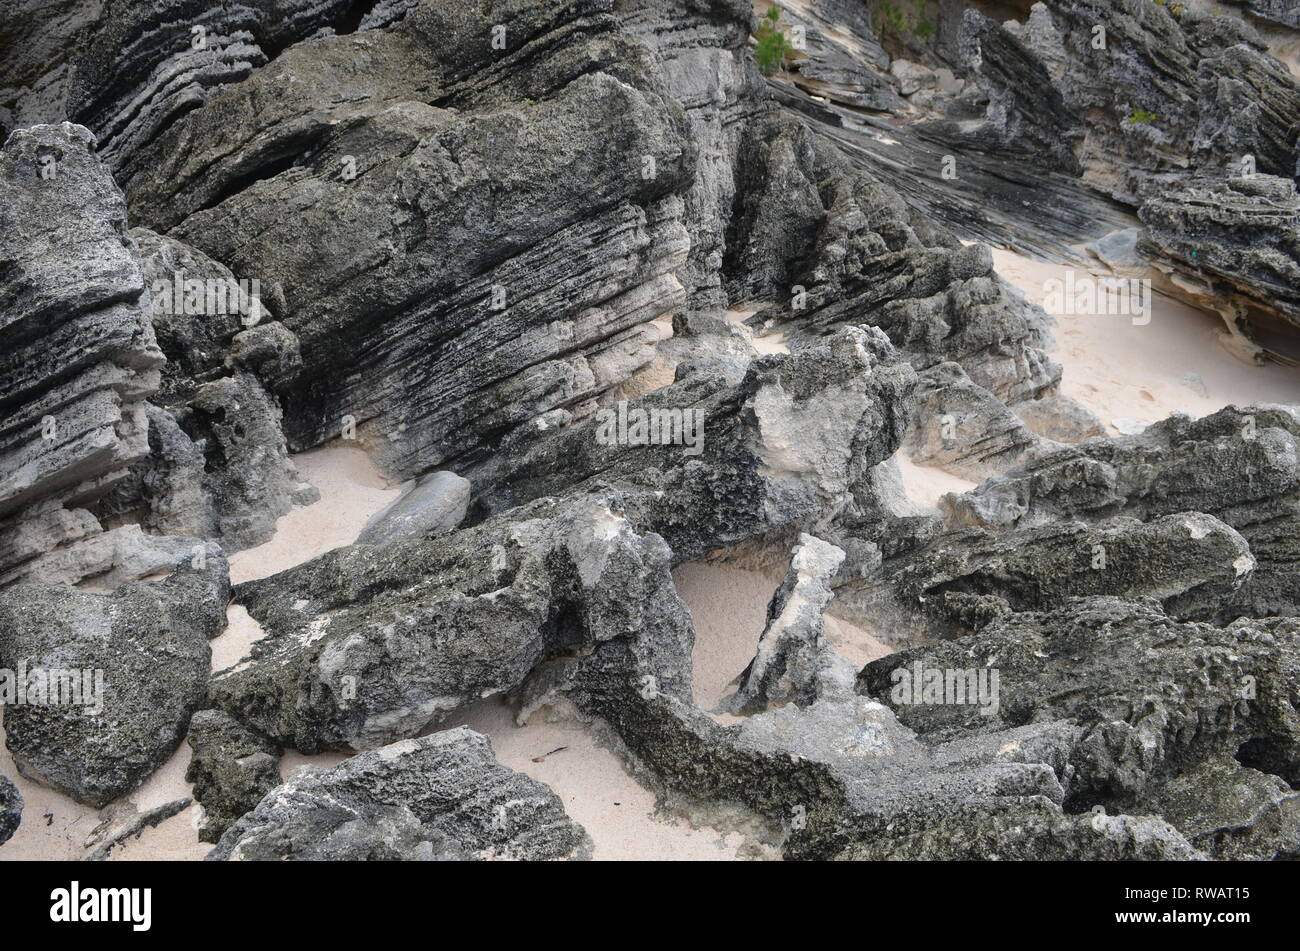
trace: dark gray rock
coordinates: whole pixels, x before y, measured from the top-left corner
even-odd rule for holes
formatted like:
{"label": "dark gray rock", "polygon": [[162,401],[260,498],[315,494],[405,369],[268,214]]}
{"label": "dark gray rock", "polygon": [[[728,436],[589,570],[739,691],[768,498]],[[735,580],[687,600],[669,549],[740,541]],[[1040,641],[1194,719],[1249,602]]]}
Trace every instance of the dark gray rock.
{"label": "dark gray rock", "polygon": [[886,642],[908,644],[968,633],[971,628],[1014,611],[1047,610],[1072,597],[1108,594],[1131,598],[1150,597],[1159,600],[1170,614],[1186,618],[1214,618],[1234,600],[1256,564],[1245,539],[1214,516],[1190,512],[1143,521],[1123,516],[1096,523],[1068,521],[995,533],[978,529],[958,530],[938,535],[923,548],[886,560],[880,573],[842,586],[837,593],[846,606],[869,605]]}
{"label": "dark gray rock", "polygon": [[558,797],[543,784],[497,764],[488,739],[463,727],[417,739],[411,739],[352,757],[330,770],[303,769],[269,794],[226,832],[208,860],[564,860],[588,858],[592,846],[585,830],[568,818]]}
{"label": "dark gray rock", "polygon": [[157,389],[163,358],[147,316],[142,275],[125,223],[125,204],[110,175],[93,153],[95,139],[86,129],[66,124],[14,131],[0,150],[0,302],[6,341],[0,367],[0,578],[21,576],[20,565],[57,546],[70,545],[101,530],[86,508],[127,476],[129,467],[148,453],[148,428],[144,400]]}
{"label": "dark gray rock", "polygon": [[942,121],[924,126],[923,133],[972,151],[999,151],[1076,176],[1081,171],[1076,151],[1084,135],[1083,121],[1070,110],[1043,62],[1000,23],[969,7],[962,14],[960,48],[963,63],[989,100],[983,123]]}
{"label": "dark gray rock", "polygon": [[[29,689],[28,702],[4,706],[5,740],[21,774],[97,808],[135,789],[172,754],[183,738],[191,716],[205,701],[210,662],[208,639],[223,630],[228,583],[224,558],[217,551],[208,555],[204,569],[180,567],[163,582],[130,582],[108,596],[28,583],[0,590],[0,665],[10,670],[43,671],[42,681],[60,685],[45,692],[43,702]],[[72,691],[72,676],[81,693]]]}
{"label": "dark gray rock", "polygon": [[[1298,623],[1295,619],[1239,620],[1224,628],[1168,618],[1154,602],[1085,597],[1052,611],[1023,613],[993,619],[974,634],[897,653],[867,665],[859,675],[858,690],[891,706],[901,721],[932,741],[991,733],[1017,725],[1066,719],[1082,727],[1067,756],[1073,771],[1067,800],[1076,809],[1099,803],[1128,810],[1162,782],[1211,757],[1236,754],[1243,763],[1293,782],[1300,766],[1300,724],[1293,711]],[[998,672],[998,687],[992,705],[963,702],[953,691],[968,684],[970,671]]]}
{"label": "dark gray rock", "polygon": [[1207,761],[1169,781],[1149,801],[1150,806],[1183,832],[1191,843],[1214,858],[1228,861],[1248,859],[1261,860],[1294,859],[1300,854],[1300,794],[1279,778],[1242,766],[1228,758]]}
{"label": "dark gray rock", "polygon": [[999,530],[1016,525],[1042,525],[1065,517],[1098,520],[1121,514],[1145,520],[1181,512],[1209,513],[1234,528],[1247,542],[1257,566],[1234,600],[1220,611],[1224,621],[1242,615],[1298,615],[1296,598],[1300,553],[1297,543],[1297,495],[1300,491],[1300,416],[1294,408],[1274,404],[1243,407],[1231,406],[1196,421],[1178,414],[1149,427],[1140,435],[1113,440],[1095,438],[1042,456],[959,497],[947,496],[942,501],[953,521]]}
{"label": "dark gray rock", "polygon": [[240,665],[215,675],[210,689],[214,703],[270,739],[310,753],[323,748],[367,749],[417,734],[455,710],[488,695],[513,689],[541,662],[642,630],[641,606],[647,599],[668,598],[685,614],[672,588],[667,547],[656,535],[636,535],[619,512],[618,498],[592,498],[563,503],[547,499],[442,538],[345,547],[269,578],[240,585],[236,596],[267,633]]}
{"label": "dark gray rock", "polygon": [[280,785],[279,752],[275,745],[256,735],[224,712],[210,709],[197,712],[191,719],[188,736],[192,756],[185,780],[193,784],[194,795],[203,809],[199,830],[199,840],[215,843],[234,822],[257,806],[270,790]]}
{"label": "dark gray rock", "polygon": [[16,786],[6,777],[0,775],[0,846],[11,837],[20,824],[23,805],[23,799]]}
{"label": "dark gray rock", "polygon": [[1223,180],[1191,182],[1156,193],[1143,204],[1138,214],[1146,226],[1138,249],[1171,278],[1170,292],[1200,307],[1220,313],[1239,353],[1249,359],[1267,350],[1293,360],[1300,356],[1296,335],[1300,322],[1300,199],[1291,178],[1257,175]]}

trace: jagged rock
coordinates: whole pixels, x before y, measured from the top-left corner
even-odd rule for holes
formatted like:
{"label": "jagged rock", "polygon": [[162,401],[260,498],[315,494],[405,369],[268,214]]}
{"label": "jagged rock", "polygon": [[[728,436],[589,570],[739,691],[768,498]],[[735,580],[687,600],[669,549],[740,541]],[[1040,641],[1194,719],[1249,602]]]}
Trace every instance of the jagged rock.
{"label": "jagged rock", "polygon": [[[1161,5],[1138,0],[1044,0],[1016,41],[1029,60],[1014,74],[1037,92],[1035,96],[1015,97],[1001,80],[1008,61],[1004,50],[985,57],[973,78],[1007,110],[1001,147],[1014,151],[1018,146],[1017,133],[1070,123],[1087,130],[1082,139],[1074,138],[1071,148],[1086,181],[1133,205],[1180,170],[1235,167],[1244,155],[1253,155],[1261,173],[1295,175],[1295,117],[1300,109],[1300,85],[1282,64],[1264,52],[1258,33],[1236,18],[1204,15],[1174,4]],[[969,10],[964,21],[984,45],[989,34],[1009,33]],[[1070,156],[1046,141],[1043,147],[1067,161]],[[1027,84],[1031,75],[1051,80],[1046,86]]]}
{"label": "jagged rock", "polygon": [[722,0],[704,5],[690,0],[619,0],[616,12],[627,30],[652,53],[653,68],[667,95],[683,110],[695,148],[683,158],[691,179],[683,197],[682,221],[690,237],[686,260],[675,272],[685,291],[688,309],[716,313],[728,304],[721,264],[730,244],[728,230],[737,193],[737,176],[745,164],[743,142],[750,119],[767,111],[763,79],[750,59],[747,47],[755,13],[748,0]]}
{"label": "jagged rock", "polygon": [[[787,355],[769,355],[751,362],[741,383],[729,385],[720,376],[693,374],[642,399],[606,408],[595,419],[538,437],[524,451],[500,453],[491,466],[470,473],[478,512],[501,512],[540,496],[582,493],[613,484],[623,496],[636,529],[661,534],[679,563],[718,548],[784,529],[816,531],[843,507],[850,489],[896,448],[903,431],[914,372],[898,358],[882,332],[869,328],[844,328],[821,344]],[[651,419],[661,431],[657,442],[651,442]],[[663,429],[673,428],[680,438],[666,439]]]}
{"label": "jagged rock", "polygon": [[1032,434],[1060,443],[1075,443],[1093,437],[1106,435],[1104,425],[1099,417],[1080,403],[1060,394],[1040,399],[1020,402],[1010,408]]}
{"label": "jagged rock", "polygon": [[1241,6],[1257,16],[1281,24],[1293,27],[1300,28],[1300,12],[1290,0],[1226,0],[1229,4]]}
{"label": "jagged rock", "polygon": [[[1083,728],[1068,753],[1073,772],[1068,801],[1083,809],[1097,802],[1127,809],[1158,783],[1209,757],[1236,754],[1242,762],[1293,782],[1300,767],[1300,723],[1293,708],[1300,625],[1295,619],[1239,620],[1224,628],[1169,619],[1154,602],[1101,597],[1072,600],[1060,609],[999,616],[972,635],[897,653],[868,664],[859,675],[858,691],[888,704],[905,724],[931,740],[986,734],[1021,724],[1068,718]],[[972,675],[989,677],[999,676],[992,706],[965,700]]]}
{"label": "jagged rock", "polygon": [[154,401],[174,409],[185,403],[202,384],[223,375],[226,354],[236,334],[273,316],[247,280],[242,284],[228,268],[183,242],[137,227],[130,233],[140,251],[142,271],[151,302],[150,317],[159,346],[168,360],[162,369],[162,383]]}
{"label": "jagged rock", "polygon": [[1243,356],[1251,357],[1263,348],[1293,359],[1300,357],[1297,335],[1300,322],[1300,202],[1293,181],[1267,174],[1216,181],[1201,181],[1163,191],[1145,201],[1138,214],[1146,227],[1139,248],[1170,280],[1170,291],[1198,306],[1219,312]]}
{"label": "jagged rock", "polygon": [[224,832],[238,819],[255,808],[267,794],[281,783],[278,765],[280,752],[275,746],[247,729],[227,714],[218,710],[203,710],[195,713],[190,722],[188,741],[193,754],[185,779],[193,784],[194,796],[202,806],[202,819],[198,828],[200,841],[216,843]]}
{"label": "jagged rock", "polygon": [[427,474],[406,487],[402,495],[369,519],[357,538],[357,544],[378,545],[404,538],[429,537],[453,531],[465,519],[471,496],[471,485],[469,481],[446,470]]}
{"label": "jagged rock", "polygon": [[44,671],[38,682],[50,684],[41,703],[29,686],[28,702],[5,705],[4,722],[7,745],[21,774],[97,808],[135,789],[169,757],[183,739],[192,713],[204,703],[210,664],[209,638],[223,630],[228,583],[224,558],[208,556],[204,569],[178,568],[163,582],[132,582],[107,595],[32,584],[13,585],[0,591],[0,665],[9,670]]}
{"label": "jagged rock", "polygon": [[808,92],[852,107],[882,112],[900,112],[906,107],[882,72],[890,66],[890,59],[871,29],[869,8],[849,0],[821,0],[816,3],[801,4],[798,9],[782,8],[782,20],[804,29],[805,49],[799,51],[789,67],[793,81]]}
{"label": "jagged rock", "polygon": [[1015,611],[1047,610],[1071,597],[1106,594],[1157,599],[1174,617],[1215,618],[1248,577],[1255,564],[1247,543],[1236,531],[1212,516],[1191,512],[1144,521],[1122,516],[1094,524],[1069,521],[996,533],[969,529],[941,534],[924,548],[887,561],[880,574],[842,587],[839,595],[849,605],[871,604],[878,619],[888,618],[885,639],[897,643],[919,643],[928,638],[961,636],[988,620]]}
{"label": "jagged rock", "polygon": [[789,703],[805,706],[813,702],[819,694],[819,681],[835,674],[835,657],[830,653],[825,635],[823,613],[833,594],[831,581],[844,558],[844,551],[805,533],[791,554],[790,567],[784,582],[774,594],[768,607],[767,621],[754,658],[739,677],[739,685],[735,693],[723,701],[722,708],[729,712],[749,714]]}
{"label": "jagged rock", "polygon": [[0,846],[9,840],[20,824],[23,805],[23,799],[16,786],[6,777],[0,775]]}
{"label": "jagged rock", "polygon": [[998,474],[1043,452],[1052,444],[1040,438],[1014,413],[985,388],[973,383],[958,363],[941,363],[922,372],[912,400],[912,419],[902,447],[917,464],[941,468],[968,478],[979,479]]}
{"label": "jagged rock", "polygon": [[215,676],[210,689],[215,704],[267,737],[309,753],[323,748],[366,749],[415,735],[465,704],[517,686],[541,662],[641,628],[641,603],[672,593],[668,550],[657,536],[635,534],[618,511],[618,499],[596,497],[567,503],[547,499],[441,538],[344,547],[277,575],[238,586],[237,598],[268,634],[254,645],[250,658]]}
{"label": "jagged rock", "polygon": [[208,860],[555,860],[588,858],[592,847],[587,833],[567,816],[559,798],[544,784],[499,765],[486,738],[463,727],[417,739],[411,739],[352,757],[330,770],[301,770],[267,796],[226,832]]}
{"label": "jagged rock", "polygon": [[247,548],[269,540],[274,533],[276,518],[289,512],[295,502],[314,501],[318,494],[303,496],[295,465],[289,460],[280,424],[280,409],[252,374],[238,373],[201,385],[180,415],[178,422],[205,455],[203,490],[211,505],[217,536],[231,549]]}
{"label": "jagged rock", "polygon": [[[739,213],[728,258],[736,298],[758,296],[778,302],[749,318],[752,325],[778,328],[798,342],[819,337],[844,324],[869,324],[881,328],[904,357],[920,371],[943,362],[958,362],[974,382],[1007,404],[1055,392],[1062,371],[1040,349],[1048,343],[1050,317],[1008,287],[994,274],[990,251],[982,245],[966,246],[913,210],[896,193],[850,163],[841,150],[808,134],[802,125],[789,118],[771,121],[767,135],[776,136],[773,148],[752,150],[746,203],[759,203],[755,213]],[[795,207],[782,229],[766,223],[760,202],[767,193],[782,195],[785,208]]]}
{"label": "jagged rock", "polygon": [[724,727],[713,722],[670,685],[662,689],[643,658],[635,657],[626,642],[614,640],[571,664],[562,690],[581,710],[607,722],[640,772],[673,792],[696,800],[739,804],[771,822],[788,858],[850,858],[891,857],[984,859],[997,858],[1196,858],[1200,854],[1164,821],[1123,816],[1104,824],[1062,812],[1067,754],[1078,730],[1065,723],[1040,724],[934,746],[924,745],[881,704],[861,697],[827,695],[806,708],[788,706],[746,718],[741,725]]}
{"label": "jagged rock", "polygon": [[71,544],[100,530],[85,509],[127,475],[128,467],[148,454],[148,440],[144,401],[157,388],[162,358],[142,302],[143,278],[125,227],[125,205],[108,172],[93,154],[94,137],[83,128],[66,124],[14,131],[0,150],[0,306],[7,341],[0,365],[0,550],[5,556],[0,571],[8,571],[60,544]]}
{"label": "jagged rock", "polygon": [[[503,15],[489,4],[410,3],[384,17],[368,17],[354,33],[305,36],[337,15],[321,5],[219,8],[177,18],[165,2],[125,14],[112,31],[95,37],[73,110],[106,137],[105,151],[129,191],[133,221],[197,248],[238,276],[275,289],[275,314],[300,343],[301,370],[291,383],[277,379],[292,448],[315,446],[355,422],[389,473],[408,478],[463,456],[483,455],[514,429],[549,410],[585,406],[654,355],[640,328],[685,300],[676,272],[691,246],[680,218],[695,156],[682,112],[666,98],[651,56],[607,12],[609,3],[590,0],[563,8],[537,2],[514,4],[503,50],[481,42]],[[206,27],[210,47],[204,56],[171,42]],[[183,96],[163,76],[190,77]],[[368,354],[364,371],[354,364],[357,353]]]}
{"label": "jagged rock", "polygon": [[157,536],[144,534],[139,525],[130,524],[105,532],[98,532],[99,522],[93,522],[94,530],[75,545],[58,548],[24,562],[16,568],[0,577],[0,583],[26,582],[56,585],[74,585],[82,582],[97,588],[110,589],[124,582],[170,572],[176,566],[205,556],[205,552],[216,550],[201,538],[188,536]]}
{"label": "jagged rock", "polygon": [[1294,859],[1300,852],[1300,795],[1279,778],[1240,765],[1228,758],[1207,761],[1169,781],[1149,801],[1151,807],[1180,829],[1194,845],[1215,859],[1226,860],[1259,859],[1265,860]]}
{"label": "jagged rock", "polygon": [[1074,175],[1081,170],[1074,150],[1085,135],[1082,122],[1072,113],[1041,60],[1003,26],[970,7],[962,13],[960,47],[963,64],[990,100],[983,123],[941,121],[924,126],[924,134],[973,150],[1000,151]]}
{"label": "jagged rock", "polygon": [[1231,406],[1196,421],[1179,414],[1148,427],[1141,435],[1113,440],[1094,439],[1049,453],[959,496],[945,496],[941,502],[954,522],[1001,529],[1016,525],[1042,525],[1063,518],[1104,519],[1120,513],[1146,520],[1182,511],[1212,514],[1237,530],[1248,543],[1257,566],[1232,603],[1223,608],[1221,618],[1227,620],[1240,615],[1296,615],[1300,559],[1297,528],[1300,515],[1300,413],[1290,406],[1261,405],[1246,407]]}

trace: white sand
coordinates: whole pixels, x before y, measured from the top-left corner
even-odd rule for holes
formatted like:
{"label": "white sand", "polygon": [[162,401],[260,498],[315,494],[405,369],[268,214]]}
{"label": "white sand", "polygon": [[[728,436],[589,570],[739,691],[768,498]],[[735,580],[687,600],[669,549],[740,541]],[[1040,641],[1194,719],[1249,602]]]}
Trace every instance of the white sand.
{"label": "white sand", "polygon": [[899,451],[895,457],[898,464],[904,487],[910,500],[920,504],[933,511],[938,511],[937,504],[938,499],[947,493],[964,493],[978,484],[937,468],[916,464],[904,451]]}
{"label": "white sand", "polygon": [[[1120,417],[1152,423],[1180,411],[1199,418],[1233,403],[1273,402],[1300,403],[1300,371],[1276,364],[1256,366],[1241,362],[1217,342],[1225,332],[1220,318],[1156,293],[1153,297],[1149,324],[1135,325],[1130,317],[1055,314],[1057,350],[1050,355],[1064,367],[1062,392],[1093,410],[1107,424],[1110,435],[1119,435],[1111,422]],[[1043,303],[1047,279],[1063,280],[1067,267],[1034,261],[1009,251],[993,249],[996,270],[1035,303]],[[1204,386],[1204,395],[1186,380],[1188,373],[1198,374]],[[1097,275],[1108,273],[1098,264]]]}

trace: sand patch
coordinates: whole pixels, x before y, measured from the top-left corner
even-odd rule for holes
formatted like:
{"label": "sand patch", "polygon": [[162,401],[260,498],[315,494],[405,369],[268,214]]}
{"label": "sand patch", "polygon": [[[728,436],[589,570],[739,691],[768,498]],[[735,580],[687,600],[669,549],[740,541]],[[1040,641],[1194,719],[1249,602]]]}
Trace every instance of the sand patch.
{"label": "sand patch", "polygon": [[[1152,295],[1149,323],[1136,325],[1131,317],[1055,314],[1057,350],[1050,355],[1064,367],[1061,391],[1101,416],[1111,435],[1119,435],[1113,420],[1129,418],[1150,424],[1180,411],[1199,418],[1231,404],[1270,403],[1300,403],[1300,371],[1277,364],[1248,365],[1233,357],[1217,341],[1224,332],[1221,318],[1156,293]],[[1067,267],[1035,261],[1009,251],[992,249],[996,270],[1034,302],[1042,304],[1047,294],[1046,282],[1051,279],[1064,281]]]}

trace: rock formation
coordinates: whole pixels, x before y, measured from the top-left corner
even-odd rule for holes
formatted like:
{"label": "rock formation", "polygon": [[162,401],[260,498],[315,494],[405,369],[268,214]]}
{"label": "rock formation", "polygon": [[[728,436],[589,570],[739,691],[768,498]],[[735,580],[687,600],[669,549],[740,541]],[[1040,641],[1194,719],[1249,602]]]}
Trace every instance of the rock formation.
{"label": "rock formation", "polygon": [[[1121,438],[1063,390],[1050,315],[997,273],[988,241],[1043,260],[1143,279],[1223,318],[1231,350],[1252,361],[1300,359],[1299,82],[1280,58],[1300,21],[1277,0],[1243,0],[1213,14],[1146,0],[1041,0],[1023,13],[949,0],[909,11],[842,0],[792,1],[772,17],[746,0],[247,0],[237,3],[21,1],[0,45],[0,495],[0,670],[6,743],[21,776],[106,812],[84,851],[98,859],[198,802],[196,838],[215,843],[210,859],[584,859],[599,846],[546,785],[499,763],[487,737],[449,722],[488,700],[594,733],[663,804],[698,818],[740,816],[747,844],[790,859],[1275,859],[1300,851],[1300,411],[1264,402],[1169,418]],[[696,624],[673,579],[684,564],[749,558],[776,571],[766,620],[721,707],[705,712],[694,698]],[[332,548],[305,540],[275,572],[249,552],[231,589],[229,556],[331,520],[293,456],[359,448],[401,494]],[[191,788],[143,806],[125,800],[188,739]],[[978,483],[928,509],[908,499],[904,474],[917,465]],[[225,670],[209,669],[231,605],[253,646]],[[893,653],[851,664],[830,633],[855,623]],[[23,797],[0,776],[0,844],[16,829]],[[757,12],[790,42],[775,58],[754,48]],[[280,772],[285,755],[347,754],[338,764]]]}

